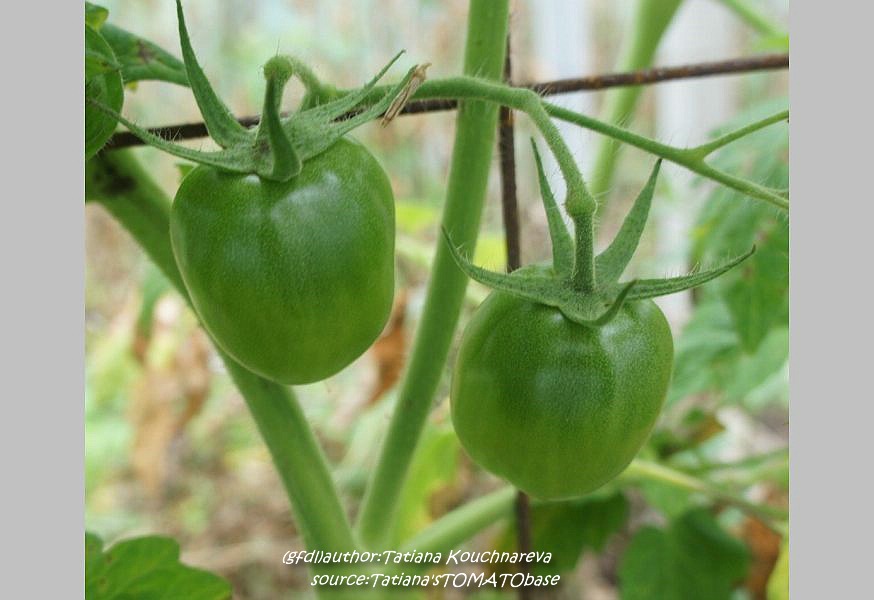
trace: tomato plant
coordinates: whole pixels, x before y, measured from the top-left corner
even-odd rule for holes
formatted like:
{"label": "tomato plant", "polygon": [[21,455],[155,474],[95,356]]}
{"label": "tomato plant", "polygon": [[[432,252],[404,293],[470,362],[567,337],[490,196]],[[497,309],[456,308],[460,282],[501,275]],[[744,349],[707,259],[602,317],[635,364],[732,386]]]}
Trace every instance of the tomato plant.
{"label": "tomato plant", "polygon": [[223,349],[253,371],[276,381],[297,384],[319,381],[339,371],[364,352],[382,331],[391,310],[394,287],[394,206],[390,183],[374,157],[359,143],[344,138],[307,163],[296,177],[286,182],[271,182],[252,176],[223,173],[209,166],[200,166],[187,175],[177,193],[170,219],[170,231],[175,257],[194,306],[203,323]]}
{"label": "tomato plant", "polygon": [[[160,294],[173,287],[207,334],[277,467],[303,548],[329,553],[446,553],[466,548],[555,553],[556,563],[520,566],[512,559],[494,560],[489,572],[541,577],[571,572],[585,550],[602,551],[623,528],[629,535],[611,549],[622,556],[608,575],[620,581],[621,598],[728,599],[748,571],[749,551],[729,526],[738,515],[783,540],[788,534],[788,514],[780,505],[748,494],[757,480],[751,467],[733,480],[705,443],[726,427],[708,403],[720,394],[746,408],[769,400],[784,362],[788,310],[787,231],[777,216],[789,209],[783,130],[760,131],[788,119],[788,110],[772,106],[744,117],[702,145],[679,148],[616,125],[634,110],[644,78],[664,75],[638,72],[604,80],[634,83],[609,95],[602,121],[549,102],[550,85],[519,86],[506,83],[510,3],[505,0],[471,0],[462,75],[426,79],[426,61],[413,65],[391,84],[380,84],[399,55],[359,88],[345,89],[322,81],[301,58],[277,54],[263,64],[263,104],[257,118],[238,118],[220,99],[194,53],[181,3],[176,1],[182,59],[106,20],[107,11],[86,3],[86,200],[102,205],[139,243],[167,280],[142,301],[134,352],[144,362]],[[401,325],[409,317],[393,293],[408,275],[394,264],[421,250],[405,234],[388,174],[370,149],[351,136],[357,128],[376,121],[389,128],[402,113],[457,108],[456,135],[439,223],[424,302],[410,309],[418,327],[409,353]],[[477,267],[471,260],[480,229],[500,108],[502,128],[513,128],[513,112],[534,125],[533,156],[552,257],[506,273]],[[227,582],[180,563],[178,545],[164,537],[146,537],[103,548],[99,537],[86,536],[86,589],[97,598],[116,598],[124,586],[158,597],[176,584],[206,600],[222,600],[232,593]],[[660,278],[627,276],[652,211],[663,160],[717,184],[698,223],[693,256],[708,263],[683,275]],[[150,79],[189,87],[216,150],[195,149],[119,114],[133,82]],[[292,386],[326,381],[372,348],[386,325],[394,360],[380,362],[380,392],[344,419],[319,385],[303,391],[330,401],[301,404]],[[622,70],[647,67],[683,1],[635,0],[632,33],[619,56]],[[651,174],[616,228],[606,207],[620,144],[635,147],[656,159]],[[137,155],[120,148],[135,139],[187,163],[172,202]],[[558,121],[603,135],[593,178],[585,179]],[[697,308],[675,344],[671,324],[653,299],[706,285],[694,298]],[[743,137],[771,133],[766,160],[730,159],[729,146]],[[312,579],[376,574],[373,567],[326,564],[307,564]],[[397,584],[432,573],[429,563],[379,565]],[[317,597],[384,597],[386,591],[312,585]],[[546,147],[564,184],[562,198],[555,197],[537,147]],[[514,155],[501,134],[502,183],[515,182]],[[283,110],[283,90],[295,79],[305,92],[294,111]],[[756,468],[783,467],[783,453],[750,458]],[[199,389],[188,401],[182,421],[195,415],[207,395]],[[175,439],[182,428],[175,415],[156,438]],[[600,222],[618,233],[596,253]],[[762,17],[743,5],[737,14],[762,26]],[[514,519],[484,537],[474,537],[489,526]],[[149,565],[141,555],[158,552],[162,561]]]}

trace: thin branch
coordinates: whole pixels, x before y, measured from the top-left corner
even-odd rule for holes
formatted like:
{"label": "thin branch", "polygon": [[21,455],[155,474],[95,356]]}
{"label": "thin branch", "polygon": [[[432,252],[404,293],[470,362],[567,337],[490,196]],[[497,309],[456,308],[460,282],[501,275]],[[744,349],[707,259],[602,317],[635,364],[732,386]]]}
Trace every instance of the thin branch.
{"label": "thin branch", "polygon": [[[632,72],[607,74],[578,78],[526,84],[522,86],[546,96],[583,91],[595,91],[616,87],[646,85],[667,81],[721,75],[748,73],[759,71],[788,69],[789,65],[789,54],[768,54],[757,56],[669,67],[659,67]],[[149,132],[167,139],[193,139],[207,136],[205,124],[199,122],[151,128]],[[456,109],[457,101],[453,100],[436,99],[409,102],[399,114],[406,115]],[[109,141],[106,150],[112,150],[144,144],[141,140],[128,131],[117,132]],[[255,116],[246,116],[238,119],[239,123],[246,127],[257,125],[261,117]]]}
{"label": "thin branch", "polygon": [[[498,145],[501,179],[501,192],[503,223],[505,235],[507,271],[511,272],[521,267],[520,244],[520,229],[518,211],[516,176],[514,123],[513,110],[506,106],[501,106],[498,123]],[[520,553],[526,554],[532,551],[530,503],[527,494],[520,490],[516,494],[515,512],[517,535],[517,546]],[[506,52],[503,77],[506,84],[512,86],[511,36],[508,30]],[[531,600],[533,593],[531,586],[523,585],[518,590],[518,600]],[[530,570],[528,563],[521,563],[518,571],[528,576]]]}

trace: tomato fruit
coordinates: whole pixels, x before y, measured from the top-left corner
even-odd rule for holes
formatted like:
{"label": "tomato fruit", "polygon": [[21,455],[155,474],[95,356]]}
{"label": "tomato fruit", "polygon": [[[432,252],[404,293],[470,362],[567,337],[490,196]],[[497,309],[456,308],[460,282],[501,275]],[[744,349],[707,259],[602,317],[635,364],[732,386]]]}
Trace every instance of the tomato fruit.
{"label": "tomato fruit", "polygon": [[269,379],[288,384],[312,383],[333,375],[363,353],[380,334],[390,314],[394,288],[394,204],[389,180],[375,158],[361,144],[344,137],[323,152],[305,162],[300,173],[285,183],[265,180],[257,176],[230,173],[207,166],[197,166],[184,179],[176,195],[171,214],[170,231],[173,251],[196,312],[219,346],[249,369]]}
{"label": "tomato fruit", "polygon": [[556,308],[495,291],[480,305],[464,332],[453,375],[450,398],[453,424],[463,446],[477,463],[535,497],[549,499],[577,497],[594,490],[618,475],[631,461],[649,435],[663,403],[671,374],[673,355],[672,336],[665,317],[651,300],[627,302],[612,321],[600,327],[587,327],[569,320]]}

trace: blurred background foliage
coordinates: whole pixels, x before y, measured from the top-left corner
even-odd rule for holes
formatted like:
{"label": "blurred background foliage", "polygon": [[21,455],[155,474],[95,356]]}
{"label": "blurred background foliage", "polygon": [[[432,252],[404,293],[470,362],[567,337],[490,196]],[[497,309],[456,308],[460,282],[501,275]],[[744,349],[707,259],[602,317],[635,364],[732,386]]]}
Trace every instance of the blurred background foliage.
{"label": "blurred background foliage", "polygon": [[[237,599],[285,598],[306,579],[303,569],[280,566],[281,554],[300,545],[281,485],[250,417],[193,316],[123,230],[99,206],[86,206],[86,526],[108,541],[144,533],[163,533],[179,539],[185,562],[218,572],[232,581]],[[684,271],[741,253],[755,243],[760,251],[739,269],[691,294],[660,301],[674,329],[677,350],[674,380],[664,414],[642,456],[665,463],[776,506],[788,505],[788,218],[774,210],[666,164],[655,197],[651,222],[631,271],[644,277]],[[620,479],[587,499],[534,508],[534,545],[556,553],[550,571],[565,574],[557,598],[781,598],[785,568],[775,570],[782,538],[760,522],[708,498],[659,483]],[[357,86],[400,48],[408,50],[393,74],[414,63],[429,61],[431,78],[459,72],[467,0],[419,1],[186,0],[185,6],[194,45],[207,73],[236,115],[257,114],[263,88],[260,65],[276,51],[298,55],[339,86]],[[398,118],[388,128],[369,125],[355,133],[374,151],[391,177],[398,205],[398,290],[395,311],[382,337],[360,360],[330,380],[298,389],[301,402],[335,468],[338,483],[354,512],[384,432],[420,310],[438,228],[452,141],[452,113]],[[626,31],[633,2],[514,0],[511,21],[514,80],[530,81],[611,71]],[[664,84],[647,88],[629,127],[676,145],[693,144],[786,106],[789,75],[771,72]],[[461,450],[449,423],[445,381],[403,494],[402,514],[392,538],[402,540],[445,512],[496,487],[499,482],[477,468]],[[718,0],[686,0],[660,47],[655,64],[682,64],[785,48],[785,41],[752,28]],[[780,123],[721,150],[715,160],[722,169],[771,186],[788,189],[788,130]],[[521,117],[517,121],[517,155],[523,262],[543,261],[550,253],[527,138],[534,130]],[[140,124],[159,125],[198,120],[196,106],[187,88],[149,81],[128,92],[124,112]],[[173,2],[104,0],[112,22],[179,54]],[[611,238],[654,161],[636,150],[624,150],[599,223],[601,241]],[[475,262],[500,270],[505,264],[497,172],[495,168]],[[136,151],[171,196],[181,179],[178,160],[145,147]],[[484,548],[509,548],[515,543],[511,522],[484,531],[472,544]],[[591,170],[595,137],[572,128],[564,129],[583,167]],[[562,104],[597,115],[602,92],[561,97]],[[778,24],[787,22],[787,0],[755,3]],[[472,282],[463,322],[488,291]],[[285,103],[292,108],[302,92],[294,88]]]}

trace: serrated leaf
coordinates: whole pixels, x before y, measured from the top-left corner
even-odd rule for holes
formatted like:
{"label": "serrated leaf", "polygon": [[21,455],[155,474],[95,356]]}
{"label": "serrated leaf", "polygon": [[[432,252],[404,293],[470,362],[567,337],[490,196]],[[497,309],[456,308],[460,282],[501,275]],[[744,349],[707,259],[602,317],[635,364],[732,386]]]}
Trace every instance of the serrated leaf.
{"label": "serrated leaf", "polygon": [[[533,551],[553,553],[550,563],[532,563],[532,572],[536,574],[551,575],[572,571],[585,551],[590,550],[596,552],[602,551],[610,537],[621,529],[627,522],[630,510],[628,500],[620,491],[607,494],[595,494],[584,499],[536,504],[530,507],[531,538]],[[496,546],[500,551],[513,551],[517,543],[515,524],[509,524]]]}
{"label": "serrated leaf", "polygon": [[177,58],[154,43],[140,37],[112,24],[105,24],[100,31],[112,48],[121,67],[121,75],[126,84],[142,80],[156,80],[169,82],[188,87],[188,80],[184,64]]}
{"label": "serrated leaf", "polygon": [[619,573],[622,600],[689,600],[693,599],[730,600],[734,586],[745,576],[749,560],[747,549],[740,541],[726,534],[707,510],[694,509],[673,520],[667,528],[644,527],[633,538],[621,561]]}
{"label": "serrated leaf", "polygon": [[102,543],[96,535],[86,533],[85,542],[86,565],[85,600],[167,600],[171,598],[184,598],[188,600],[225,600],[231,598],[231,587],[225,580],[208,572],[183,565],[179,561],[179,548],[177,543],[170,538],[159,536],[142,537],[119,542],[106,551],[102,551]]}
{"label": "serrated leaf", "polygon": [[731,312],[744,349],[749,352],[755,351],[772,327],[788,322],[788,295],[789,291],[788,246],[789,241],[788,228],[782,222],[775,222],[770,229],[762,234],[763,241],[756,255],[739,269],[739,273],[731,281],[724,284],[724,295]]}

